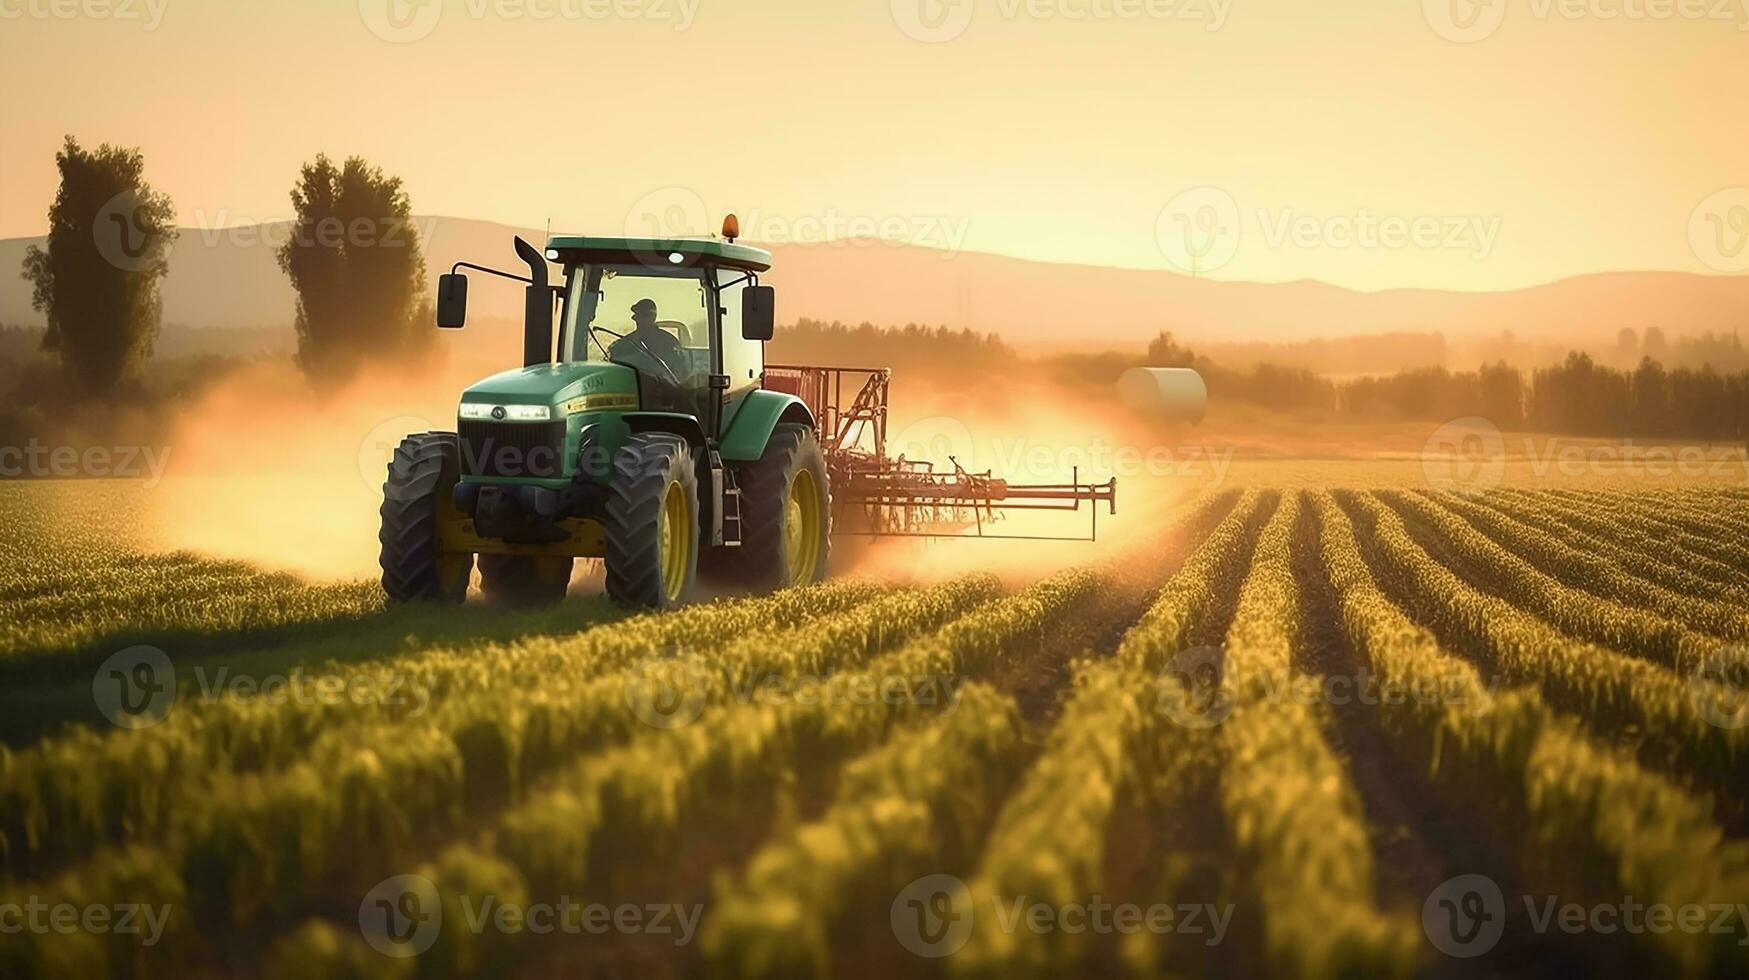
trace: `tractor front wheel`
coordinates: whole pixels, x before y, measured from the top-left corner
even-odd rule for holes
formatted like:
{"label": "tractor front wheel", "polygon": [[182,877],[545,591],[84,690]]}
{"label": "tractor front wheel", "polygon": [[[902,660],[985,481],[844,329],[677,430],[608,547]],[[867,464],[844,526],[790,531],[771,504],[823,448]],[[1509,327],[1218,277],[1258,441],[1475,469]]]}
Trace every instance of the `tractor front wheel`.
{"label": "tractor front wheel", "polygon": [[806,585],[825,579],[830,554],[831,500],[827,469],[814,432],[804,425],[785,423],[776,427],[761,458],[737,468],[741,497],[743,541],[738,549],[722,549],[726,575],[762,591]]}
{"label": "tractor front wheel", "polygon": [[616,455],[606,510],[605,533],[606,592],[614,601],[627,605],[657,609],[674,608],[690,600],[696,592],[700,543],[697,475],[689,446],[682,438],[664,433],[634,433]]}
{"label": "tractor front wheel", "polygon": [[488,600],[501,605],[516,607],[534,607],[554,604],[562,600],[566,594],[573,570],[574,560],[567,557],[527,556],[492,554],[480,554],[477,560],[481,575],[482,593]]}
{"label": "tractor front wheel", "polygon": [[453,488],[459,479],[460,443],[455,433],[430,432],[406,437],[395,451],[384,486],[379,537],[383,587],[390,601],[397,603],[428,600],[458,605],[465,600],[473,563],[472,553],[443,551],[442,528],[454,518]]}

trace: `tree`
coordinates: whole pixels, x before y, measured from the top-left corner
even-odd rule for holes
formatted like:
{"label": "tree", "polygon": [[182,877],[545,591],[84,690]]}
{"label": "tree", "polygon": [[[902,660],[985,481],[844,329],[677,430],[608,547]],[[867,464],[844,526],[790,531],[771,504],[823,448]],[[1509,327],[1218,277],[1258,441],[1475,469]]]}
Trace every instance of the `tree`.
{"label": "tree", "polygon": [[296,215],[288,238],[278,253],[279,263],[297,293],[298,363],[308,377],[322,385],[345,381],[366,361],[421,360],[431,351],[434,335],[424,259],[410,213],[410,200],[400,182],[358,157],[349,158],[339,169],[323,154],[305,166],[291,196]]}
{"label": "tree", "polygon": [[1192,367],[1196,360],[1195,354],[1189,349],[1181,346],[1176,342],[1172,333],[1167,331],[1161,331],[1149,344],[1147,350],[1147,365],[1155,367]]}
{"label": "tree", "polygon": [[46,249],[30,246],[23,261],[23,277],[32,283],[32,306],[47,318],[42,348],[55,357],[81,396],[101,397],[113,394],[123,383],[135,379],[150,353],[162,319],[159,280],[166,274],[168,253],[175,239],[173,204],[167,196],[154,192],[143,180],[143,158],[139,151],[105,145],[88,152],[70,135],[56,157],[61,183],[50,212]]}

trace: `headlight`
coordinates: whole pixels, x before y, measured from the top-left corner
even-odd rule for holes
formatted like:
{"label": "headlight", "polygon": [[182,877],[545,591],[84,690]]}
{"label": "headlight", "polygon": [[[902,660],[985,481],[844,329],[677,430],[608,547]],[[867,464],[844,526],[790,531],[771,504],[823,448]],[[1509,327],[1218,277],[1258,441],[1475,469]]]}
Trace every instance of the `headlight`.
{"label": "headlight", "polygon": [[525,421],[551,421],[553,411],[549,405],[511,405],[497,406],[492,404],[462,402],[459,407],[458,414],[460,419],[477,420]]}

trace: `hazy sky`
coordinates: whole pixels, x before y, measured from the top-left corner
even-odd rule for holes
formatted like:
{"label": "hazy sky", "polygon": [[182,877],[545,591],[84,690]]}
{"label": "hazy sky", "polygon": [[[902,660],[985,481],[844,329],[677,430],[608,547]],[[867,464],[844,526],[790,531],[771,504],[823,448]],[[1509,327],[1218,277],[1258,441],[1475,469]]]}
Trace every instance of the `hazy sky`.
{"label": "hazy sky", "polygon": [[63,134],[141,147],[153,186],[172,195],[183,223],[212,227],[286,217],[297,166],[317,153],[361,154],[404,178],[417,211],[583,231],[705,231],[735,208],[749,238],[815,239],[864,233],[1031,258],[1155,268],[1192,264],[1212,278],[1280,280],[1312,277],[1366,289],[1413,285],[1486,290],[1617,268],[1739,272],[1749,268],[1749,34],[1745,0],[619,0],[0,0],[0,237],[41,234],[55,185],[53,156]]}

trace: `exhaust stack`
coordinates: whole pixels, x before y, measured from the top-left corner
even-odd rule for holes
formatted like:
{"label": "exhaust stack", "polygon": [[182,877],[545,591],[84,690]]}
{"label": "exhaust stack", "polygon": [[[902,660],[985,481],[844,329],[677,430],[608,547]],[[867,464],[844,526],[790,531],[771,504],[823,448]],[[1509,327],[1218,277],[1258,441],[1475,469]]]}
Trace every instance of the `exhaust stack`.
{"label": "exhaust stack", "polygon": [[525,292],[525,340],[524,367],[550,363],[553,355],[553,296],[549,281],[549,272],[545,255],[518,236],[514,241],[517,253],[529,266],[531,281]]}

